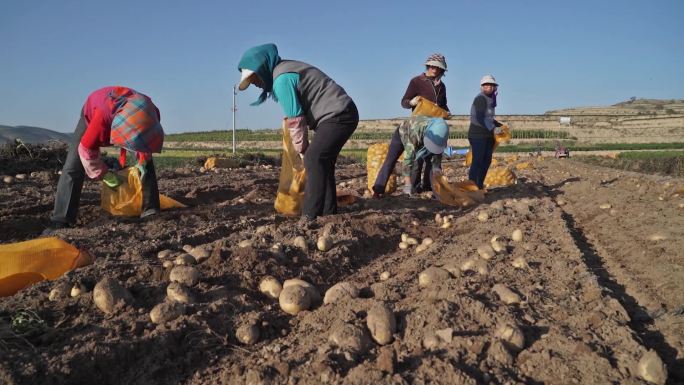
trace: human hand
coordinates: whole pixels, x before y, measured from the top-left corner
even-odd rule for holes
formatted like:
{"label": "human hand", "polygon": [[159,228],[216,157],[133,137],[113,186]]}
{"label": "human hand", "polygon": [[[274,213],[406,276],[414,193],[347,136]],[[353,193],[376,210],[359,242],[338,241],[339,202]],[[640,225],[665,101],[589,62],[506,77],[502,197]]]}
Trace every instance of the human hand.
{"label": "human hand", "polygon": [[122,181],[121,180],[117,174],[112,172],[107,172],[103,178],[102,180],[104,184],[111,188],[116,188],[121,185]]}
{"label": "human hand", "polygon": [[420,96],[416,96],[410,100],[409,104],[414,107],[417,106],[418,103],[420,99]]}

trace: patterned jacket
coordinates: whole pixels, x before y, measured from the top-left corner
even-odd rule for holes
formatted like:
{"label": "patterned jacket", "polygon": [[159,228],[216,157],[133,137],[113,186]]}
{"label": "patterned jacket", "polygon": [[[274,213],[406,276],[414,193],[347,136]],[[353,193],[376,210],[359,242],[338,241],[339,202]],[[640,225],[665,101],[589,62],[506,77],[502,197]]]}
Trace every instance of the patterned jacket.
{"label": "patterned jacket", "polygon": [[[425,153],[424,148],[423,138],[433,118],[425,116],[414,116],[401,123],[397,129],[402,143],[404,147],[404,156],[402,174],[404,176],[410,176],[412,167],[417,167],[416,157]],[[432,169],[441,169],[442,154],[432,155]]]}

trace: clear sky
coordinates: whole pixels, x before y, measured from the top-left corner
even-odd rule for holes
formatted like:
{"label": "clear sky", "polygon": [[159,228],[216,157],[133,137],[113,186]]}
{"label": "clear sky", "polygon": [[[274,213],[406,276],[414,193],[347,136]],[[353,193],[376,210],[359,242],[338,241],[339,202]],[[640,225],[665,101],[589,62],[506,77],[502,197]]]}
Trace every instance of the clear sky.
{"label": "clear sky", "polygon": [[[352,0],[338,1],[121,0],[1,0],[0,5],[0,124],[38,126],[64,132],[73,131],[83,102],[91,91],[106,85],[124,85],[149,95],[160,109],[166,133],[227,129],[231,127],[232,86],[240,79],[236,66],[243,52],[254,45],[270,42],[277,44],[282,58],[301,60],[317,66],[344,87],[357,104],[362,119],[388,118],[409,115],[399,104],[410,79],[422,71],[425,58],[435,51],[446,55],[449,70],[444,78],[451,113],[467,114],[482,75],[492,73],[500,83],[497,114],[535,114],[566,107],[614,104],[635,97],[684,99],[684,0],[493,0],[397,1]],[[257,108],[249,106],[259,93],[254,88],[238,93],[238,128],[279,128],[282,111],[272,99]]]}

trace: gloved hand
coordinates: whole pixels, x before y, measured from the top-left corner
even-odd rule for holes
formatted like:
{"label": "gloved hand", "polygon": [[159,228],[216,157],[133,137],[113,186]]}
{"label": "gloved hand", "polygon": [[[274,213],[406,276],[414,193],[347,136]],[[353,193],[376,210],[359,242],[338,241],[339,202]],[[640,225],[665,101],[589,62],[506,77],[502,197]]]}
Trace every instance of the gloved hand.
{"label": "gloved hand", "polygon": [[406,184],[403,186],[402,193],[405,195],[412,196],[413,190],[413,186],[410,184]]}
{"label": "gloved hand", "polygon": [[414,106],[413,107],[417,106],[418,103],[420,98],[419,96],[416,96],[409,101],[410,106]]}
{"label": "gloved hand", "polygon": [[493,131],[494,135],[499,135],[503,133],[503,127],[501,126],[499,127],[495,127]]}
{"label": "gloved hand", "polygon": [[107,172],[103,178],[102,180],[105,184],[106,185],[111,188],[115,188],[121,185],[121,181],[119,177],[116,173],[112,172]]}

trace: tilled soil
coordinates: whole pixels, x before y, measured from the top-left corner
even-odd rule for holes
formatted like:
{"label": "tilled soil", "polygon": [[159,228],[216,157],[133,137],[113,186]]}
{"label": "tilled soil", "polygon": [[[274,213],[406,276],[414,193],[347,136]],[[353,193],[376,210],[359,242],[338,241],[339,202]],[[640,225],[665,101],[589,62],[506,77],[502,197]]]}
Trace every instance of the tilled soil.
{"label": "tilled soil", "polygon": [[[466,209],[447,207],[428,196],[363,199],[307,226],[273,211],[279,168],[266,165],[204,173],[191,168],[159,171],[160,192],[191,206],[186,209],[167,211],[147,221],[113,218],[99,208],[99,185],[86,182],[77,228],[59,230],[56,235],[95,254],[97,262],[50,282],[42,282],[0,301],[3,331],[10,317],[23,309],[32,309],[48,326],[21,338],[0,338],[0,384],[324,384],[516,384],[642,384],[637,363],[647,351],[654,350],[669,368],[669,384],[684,383],[684,268],[683,180],[607,169],[566,160],[533,159],[534,168],[518,171],[518,184],[489,191],[484,204]],[[0,243],[36,239],[48,222],[57,180],[53,172],[43,171],[26,180],[0,187]],[[179,318],[158,325],[150,321],[150,309],[165,300],[170,271],[156,255],[167,248],[180,255],[184,245],[207,247],[212,256],[196,266],[202,277],[193,290],[196,299]],[[281,281],[298,277],[314,285],[321,294],[340,281],[352,282],[361,289],[359,298],[347,298],[290,316],[281,310],[277,301],[259,292],[259,282],[268,274]],[[135,302],[106,315],[93,304],[92,287],[105,276],[115,278],[132,293]],[[397,326],[392,342],[383,346],[370,339],[366,323],[369,310],[380,302],[393,311]],[[462,272],[457,268],[470,258],[479,258],[476,249],[498,235],[508,249],[485,262],[489,272]],[[354,164],[338,166],[338,183],[362,196],[366,184],[364,167]],[[330,335],[351,325],[362,331],[366,343],[356,348],[330,341]],[[497,336],[502,325],[518,327],[525,336],[522,351]],[[420,288],[418,275],[431,266],[450,271],[445,279]],[[422,252],[398,247],[403,232],[420,240],[429,237],[435,242]],[[236,339],[237,328],[255,324],[260,334],[258,342],[247,346]],[[50,302],[48,292],[57,287],[71,288],[77,282],[88,290],[76,298],[66,295]],[[520,303],[506,305],[492,289],[495,284],[505,285],[520,297]],[[446,162],[445,173],[453,182],[468,173],[459,161]],[[327,253],[316,250],[316,239],[326,233],[335,243]],[[436,214],[454,217],[451,228],[441,228],[434,219]],[[300,234],[309,242],[305,250],[292,244]],[[522,256],[528,267],[515,269],[511,262]],[[522,241],[510,239],[515,228],[522,230]],[[483,210],[489,215],[485,222],[477,219]]]}

